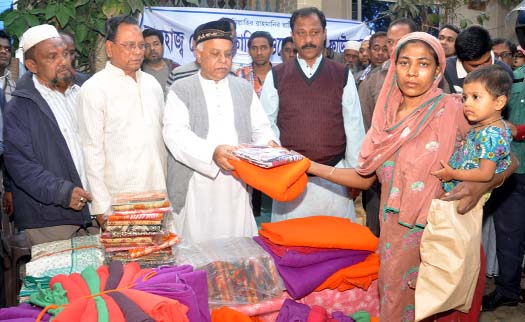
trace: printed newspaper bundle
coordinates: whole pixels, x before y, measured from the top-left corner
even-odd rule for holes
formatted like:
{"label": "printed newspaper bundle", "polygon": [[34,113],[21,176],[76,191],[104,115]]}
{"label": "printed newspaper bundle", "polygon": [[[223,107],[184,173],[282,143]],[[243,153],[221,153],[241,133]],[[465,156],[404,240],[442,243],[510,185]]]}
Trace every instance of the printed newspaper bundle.
{"label": "printed newspaper bundle", "polygon": [[250,145],[236,150],[232,153],[239,158],[263,168],[271,168],[294,162],[301,160],[303,156],[293,151],[290,151],[282,148],[257,145]]}

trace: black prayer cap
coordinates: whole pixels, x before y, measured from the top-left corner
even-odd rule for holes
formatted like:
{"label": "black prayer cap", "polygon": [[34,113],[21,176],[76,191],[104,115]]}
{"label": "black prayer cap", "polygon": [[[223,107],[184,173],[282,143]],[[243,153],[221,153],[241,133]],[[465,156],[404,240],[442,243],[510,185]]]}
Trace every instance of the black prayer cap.
{"label": "black prayer cap", "polygon": [[231,26],[229,22],[225,21],[212,21],[201,25],[197,28],[200,30],[196,30],[196,34],[194,38],[197,45],[198,44],[208,40],[215,39],[224,39],[228,40],[233,41],[233,36],[231,30]]}

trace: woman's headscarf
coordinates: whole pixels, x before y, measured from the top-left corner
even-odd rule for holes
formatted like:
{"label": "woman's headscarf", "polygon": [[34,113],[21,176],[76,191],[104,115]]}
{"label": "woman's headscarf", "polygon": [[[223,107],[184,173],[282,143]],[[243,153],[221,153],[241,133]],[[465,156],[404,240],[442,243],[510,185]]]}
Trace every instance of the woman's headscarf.
{"label": "woman's headscarf", "polygon": [[[382,176],[382,189],[388,189],[386,201],[383,206],[383,213],[393,212],[400,214],[399,222],[409,227],[416,225],[422,226],[426,225],[426,215],[431,199],[441,191],[440,181],[429,173],[440,168],[439,160],[447,161],[452,153],[456,137],[458,117],[462,117],[462,105],[458,96],[445,95],[438,86],[443,76],[446,64],[446,59],[443,49],[436,38],[424,32],[415,32],[407,35],[398,42],[395,53],[390,58],[390,66],[383,86],[376,104],[371,127],[364,140],[359,157],[359,165],[356,171],[363,176],[376,172]],[[437,55],[440,68],[440,72],[426,93],[421,96],[419,106],[407,116],[401,120],[396,121],[396,115],[403,100],[403,95],[398,86],[396,76],[396,57],[400,49],[410,40],[419,40],[429,45]],[[388,182],[383,178],[388,178]]]}

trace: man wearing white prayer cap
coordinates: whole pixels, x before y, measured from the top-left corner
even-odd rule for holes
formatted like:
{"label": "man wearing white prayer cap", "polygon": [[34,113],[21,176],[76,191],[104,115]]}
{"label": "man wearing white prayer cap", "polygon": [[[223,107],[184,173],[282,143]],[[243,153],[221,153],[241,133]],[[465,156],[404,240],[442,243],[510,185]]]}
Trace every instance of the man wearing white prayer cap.
{"label": "man wearing white prayer cap", "polygon": [[345,43],[344,53],[343,60],[345,65],[348,66],[353,73],[357,72],[359,68],[359,49],[361,45],[361,43],[357,41],[351,40]]}
{"label": "man wearing white prayer cap", "polygon": [[74,236],[98,233],[99,230],[92,221],[87,204],[92,198],[86,186],[87,182],[84,170],[84,162],[76,120],[75,106],[79,86],[73,83],[73,77],[69,64],[69,54],[55,27],[43,24],[30,28],[22,36],[20,46],[24,56],[24,64],[28,70],[18,82],[12,99],[5,109],[4,122],[5,165],[13,181],[12,189],[15,214],[15,224],[18,228],[23,229],[31,245],[70,238]]}

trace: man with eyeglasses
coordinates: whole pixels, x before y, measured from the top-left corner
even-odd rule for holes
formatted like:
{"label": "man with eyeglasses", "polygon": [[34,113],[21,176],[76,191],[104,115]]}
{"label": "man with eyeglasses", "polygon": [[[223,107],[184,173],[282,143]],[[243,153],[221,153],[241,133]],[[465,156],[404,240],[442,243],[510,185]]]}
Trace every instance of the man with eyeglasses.
{"label": "man with eyeglasses", "polygon": [[162,116],[164,97],[161,86],[154,77],[140,70],[144,57],[145,43],[136,18],[129,16],[117,16],[109,19],[107,23],[105,48],[109,61],[104,69],[92,76],[81,88],[78,101],[78,114],[79,130],[82,140],[86,166],[87,179],[93,196],[92,211],[102,223],[103,214],[110,212],[113,195],[123,192],[137,192],[151,190],[165,190],[166,152],[162,137]]}
{"label": "man with eyeglasses", "polygon": [[[297,9],[290,18],[290,23],[293,39],[298,55],[293,59],[276,66],[266,77],[261,96],[261,101],[276,134],[284,147],[294,150],[317,162],[336,167],[356,167],[359,150],[364,134],[361,112],[354,79],[348,68],[337,62],[323,57],[326,34],[326,19],[324,13],[315,7]],[[293,201],[285,203],[274,201],[272,207],[272,221],[311,216],[320,214],[347,218],[355,221],[355,213],[353,201],[349,196],[347,188],[317,177],[309,177],[306,191]]]}
{"label": "man with eyeglasses", "polygon": [[164,58],[164,36],[162,31],[152,28],[148,28],[143,31],[143,35],[145,43],[145,48],[144,61],[142,65],[142,70],[145,72],[150,74],[155,77],[163,89],[165,94],[167,94],[168,87],[167,82],[171,71],[180,65],[168,58]]}
{"label": "man with eyeglasses", "polygon": [[70,66],[69,53],[55,27],[46,24],[30,28],[23,35],[20,42],[24,57],[24,63],[29,72],[25,73],[18,82],[11,100],[5,108],[4,122],[5,164],[13,182],[11,186],[16,214],[14,218],[16,227],[25,230],[25,234],[31,245],[70,238],[74,236],[100,232],[98,226],[92,221],[89,209],[86,205],[92,198],[88,188],[85,171],[86,166],[76,120],[77,116],[75,108],[79,87],[74,81]]}
{"label": "man with eyeglasses", "polygon": [[11,38],[4,30],[0,30],[0,87],[4,93],[6,99],[8,103],[11,98],[11,94],[14,90],[16,86],[16,82],[12,77],[9,67],[12,59],[12,53]]}
{"label": "man with eyeglasses", "polygon": [[513,56],[516,51],[516,45],[510,41],[506,39],[502,38],[497,38],[493,40],[492,46],[492,50],[496,58],[497,59],[505,63],[511,68],[513,64]]}

